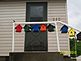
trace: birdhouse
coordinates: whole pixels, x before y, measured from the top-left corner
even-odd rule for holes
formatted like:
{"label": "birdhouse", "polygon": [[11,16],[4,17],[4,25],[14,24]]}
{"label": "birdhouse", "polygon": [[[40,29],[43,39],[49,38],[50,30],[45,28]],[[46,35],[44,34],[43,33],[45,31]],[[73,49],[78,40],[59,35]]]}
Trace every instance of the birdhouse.
{"label": "birdhouse", "polygon": [[55,31],[55,26],[51,24],[50,23],[47,27],[49,32],[51,32]]}
{"label": "birdhouse", "polygon": [[31,32],[31,26],[29,25],[25,25],[24,27],[24,31],[27,32]]}
{"label": "birdhouse", "polygon": [[39,24],[36,24],[32,26],[32,31],[35,32],[39,32],[40,28],[39,30],[40,26]]}
{"label": "birdhouse", "polygon": [[77,40],[81,40],[81,32],[77,34]]}
{"label": "birdhouse", "polygon": [[72,27],[69,31],[69,37],[75,37],[75,31]]}
{"label": "birdhouse", "polygon": [[40,29],[41,32],[45,32],[47,27],[46,26],[45,24],[41,24]]}
{"label": "birdhouse", "polygon": [[22,26],[19,24],[15,27],[16,31],[17,32],[21,32],[22,30]]}
{"label": "birdhouse", "polygon": [[60,28],[61,33],[67,33],[68,31],[68,27],[65,25],[63,25],[61,29]]}

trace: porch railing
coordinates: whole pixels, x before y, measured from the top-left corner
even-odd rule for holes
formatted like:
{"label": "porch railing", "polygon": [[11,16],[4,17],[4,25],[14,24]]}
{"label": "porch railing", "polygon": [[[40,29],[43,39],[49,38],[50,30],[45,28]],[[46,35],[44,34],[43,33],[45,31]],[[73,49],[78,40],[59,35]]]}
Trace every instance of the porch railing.
{"label": "porch railing", "polygon": [[14,34],[15,30],[15,24],[55,24],[56,29],[56,33],[57,43],[58,52],[62,52],[60,50],[60,45],[59,41],[58,32],[57,23],[60,23],[74,29],[80,32],[81,32],[81,30],[79,30],[69,25],[68,24],[61,21],[54,21],[48,22],[50,21],[46,22],[13,22],[13,26],[12,39],[12,52],[14,52],[14,42],[15,36],[14,38],[15,32]]}

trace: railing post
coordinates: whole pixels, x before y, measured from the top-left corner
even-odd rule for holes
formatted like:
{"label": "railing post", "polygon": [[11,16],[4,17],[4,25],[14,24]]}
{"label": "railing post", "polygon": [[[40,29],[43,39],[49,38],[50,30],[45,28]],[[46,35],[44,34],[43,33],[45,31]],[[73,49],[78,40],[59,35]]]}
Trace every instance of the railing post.
{"label": "railing post", "polygon": [[15,32],[14,34],[15,30],[14,27],[15,29],[15,23],[13,21],[13,25],[12,36],[12,52],[14,52],[14,36]]}
{"label": "railing post", "polygon": [[58,21],[56,21],[55,24],[56,29],[56,33],[57,43],[58,52],[60,52],[60,48],[59,41],[58,31],[57,24]]}

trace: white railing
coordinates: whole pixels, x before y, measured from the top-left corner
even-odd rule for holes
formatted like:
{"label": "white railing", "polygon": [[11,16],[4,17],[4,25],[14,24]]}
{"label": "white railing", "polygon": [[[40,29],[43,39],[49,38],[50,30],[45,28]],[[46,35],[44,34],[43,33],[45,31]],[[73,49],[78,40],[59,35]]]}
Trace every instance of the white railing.
{"label": "white railing", "polygon": [[53,21],[49,22],[15,22],[14,21],[13,26],[12,39],[12,52],[14,52],[14,38],[15,32],[14,34],[15,30],[15,24],[55,24],[56,30],[57,42],[58,52],[60,52],[60,48],[59,41],[58,32],[57,23],[60,23],[69,27],[73,28],[78,31],[81,32],[81,30],[79,30],[63,22],[59,21]]}

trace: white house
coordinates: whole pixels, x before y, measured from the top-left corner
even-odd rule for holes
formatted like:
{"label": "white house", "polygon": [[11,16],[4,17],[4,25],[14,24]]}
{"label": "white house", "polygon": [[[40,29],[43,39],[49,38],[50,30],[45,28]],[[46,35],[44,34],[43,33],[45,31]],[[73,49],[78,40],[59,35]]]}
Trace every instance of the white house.
{"label": "white house", "polygon": [[[12,52],[12,38],[13,24],[13,20],[15,20],[17,22],[27,22],[25,21],[29,22],[32,21],[33,23],[36,19],[39,23],[39,21],[41,22],[46,20],[47,22],[50,21],[50,22],[53,21],[54,18],[60,18],[60,21],[67,23],[68,23],[67,16],[67,4],[66,2],[68,1],[64,0],[2,0],[2,1],[0,0],[0,56],[9,56],[9,53]],[[57,39],[55,30],[54,32],[47,32],[49,31],[42,33],[39,32],[39,35],[42,35],[37,37],[39,38],[37,39],[33,37],[36,36],[36,38],[38,33],[35,33],[37,34],[31,32],[27,33],[26,34],[23,30],[21,33],[15,32],[14,48],[14,52],[19,52],[34,51],[38,51],[42,52],[40,51],[51,52],[58,52]],[[68,33],[61,33],[60,31],[60,27],[61,29],[62,25],[61,23],[57,23],[58,33],[59,41],[60,51],[67,51],[65,52],[69,51],[69,44],[68,37]],[[29,43],[31,46],[32,41],[34,44],[37,43],[41,45],[40,43],[39,42],[35,42],[35,40],[37,41],[42,40],[41,43],[45,44],[41,46],[45,47],[44,48],[38,47],[40,46],[31,48],[29,47],[28,49],[29,44],[28,46]],[[24,26],[23,24],[22,26]]]}

